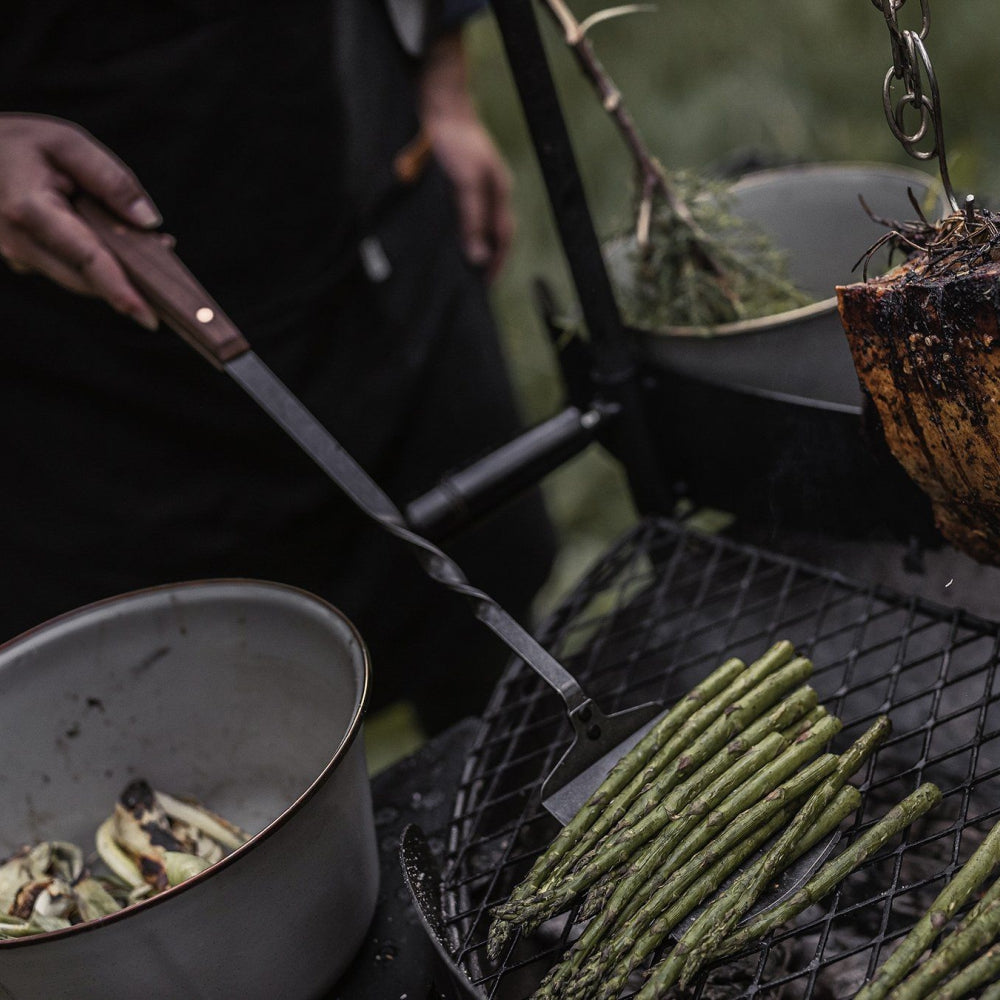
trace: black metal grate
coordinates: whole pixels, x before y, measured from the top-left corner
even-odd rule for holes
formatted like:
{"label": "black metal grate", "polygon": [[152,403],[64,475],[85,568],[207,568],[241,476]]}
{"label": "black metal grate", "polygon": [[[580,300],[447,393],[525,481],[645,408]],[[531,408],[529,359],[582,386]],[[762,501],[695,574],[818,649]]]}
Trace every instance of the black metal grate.
{"label": "black metal grate", "polygon": [[[846,836],[853,837],[924,780],[937,782],[945,796],[938,807],[818,905],[752,953],[701,979],[695,994],[702,997],[851,997],[894,941],[908,929],[1000,813],[1000,683],[997,679],[1000,624],[877,588],[718,537],[696,534],[665,520],[647,520],[627,535],[578,586],[539,636],[608,711],[656,698],[667,705],[730,654],[751,660],[777,639],[789,639],[816,664],[813,680],[821,699],[845,724],[834,749],[844,747],[884,711],[892,718],[894,734],[857,778],[864,802]],[[446,920],[461,964],[486,997],[525,1000],[568,945],[572,920],[550,921],[534,935],[514,941],[498,965],[485,958],[490,906],[504,899],[558,829],[539,804],[539,785],[570,742],[570,729],[558,697],[519,661],[508,668],[492,698],[467,764],[448,835],[444,893]]]}

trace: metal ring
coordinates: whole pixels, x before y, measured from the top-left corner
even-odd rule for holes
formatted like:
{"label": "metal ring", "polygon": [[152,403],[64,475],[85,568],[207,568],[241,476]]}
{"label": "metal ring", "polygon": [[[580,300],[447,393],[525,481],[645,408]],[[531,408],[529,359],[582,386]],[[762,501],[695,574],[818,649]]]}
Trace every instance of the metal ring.
{"label": "metal ring", "polygon": [[[916,157],[917,153],[913,148],[927,136],[929,123],[933,123],[933,110],[929,96],[923,95],[919,98],[909,93],[900,97],[896,104],[890,124],[893,133],[900,143],[907,147],[907,151]],[[907,132],[904,123],[904,115],[907,109],[913,109],[919,113],[919,126],[914,132]],[[934,148],[928,155],[919,158],[928,158],[934,156],[937,152],[936,134]]]}
{"label": "metal ring", "polygon": [[[892,83],[895,78],[894,72],[891,68],[887,73],[883,89],[883,104],[886,118],[893,136],[905,146],[910,146],[921,141],[928,131],[928,113],[933,111],[928,95],[916,94],[909,90],[894,102],[892,94]],[[912,132],[907,132],[904,122],[903,116],[907,107],[919,110],[920,114],[919,128]]]}

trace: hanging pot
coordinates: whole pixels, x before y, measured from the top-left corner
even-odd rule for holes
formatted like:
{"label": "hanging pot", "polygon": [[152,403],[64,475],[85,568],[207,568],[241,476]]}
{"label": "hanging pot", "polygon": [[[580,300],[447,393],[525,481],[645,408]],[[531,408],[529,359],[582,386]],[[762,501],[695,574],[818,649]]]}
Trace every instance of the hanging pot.
{"label": "hanging pot", "polygon": [[[928,504],[888,454],[878,435],[870,433],[868,413],[837,311],[835,287],[852,279],[854,265],[885,231],[861,207],[860,195],[879,217],[910,218],[914,213],[908,190],[922,203],[933,197],[933,178],[912,169],[876,164],[814,164],[766,170],[746,176],[733,185],[733,212],[760,227],[788,257],[789,277],[817,300],[810,305],[771,316],[707,328],[632,329],[645,372],[649,418],[674,475],[695,501],[778,526],[805,527],[856,535],[884,525],[901,534],[934,535]],[[609,268],[618,281],[627,280],[627,246],[620,241],[608,249]],[[884,251],[869,263],[874,274],[889,263]]]}

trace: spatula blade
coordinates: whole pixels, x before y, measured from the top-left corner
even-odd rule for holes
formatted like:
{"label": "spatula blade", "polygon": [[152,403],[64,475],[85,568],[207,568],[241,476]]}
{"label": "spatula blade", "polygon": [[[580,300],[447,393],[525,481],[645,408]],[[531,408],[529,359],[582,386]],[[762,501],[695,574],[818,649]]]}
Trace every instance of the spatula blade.
{"label": "spatula blade", "polygon": [[576,736],[571,746],[547,778],[542,788],[542,806],[565,826],[599,787],[617,762],[642,739],[666,710],[657,703],[648,703],[603,717],[597,724],[601,731],[596,737],[588,734],[587,726],[574,723]]}

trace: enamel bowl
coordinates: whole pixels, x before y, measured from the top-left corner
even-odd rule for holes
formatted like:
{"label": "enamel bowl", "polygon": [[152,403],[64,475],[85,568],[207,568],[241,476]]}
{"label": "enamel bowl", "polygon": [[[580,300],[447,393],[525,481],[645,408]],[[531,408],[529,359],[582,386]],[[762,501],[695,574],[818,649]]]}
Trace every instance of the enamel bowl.
{"label": "enamel bowl", "polygon": [[115,914],[67,929],[0,943],[0,997],[4,1000],[193,1000],[218,998],[311,1000],[333,985],[360,947],[375,907],[378,864],[361,724],[369,686],[369,660],[359,635],[340,612],[312,595],[290,587],[244,579],[175,584],[114,598],[59,617],[0,647],[0,856],[5,857],[23,843],[47,839],[69,840],[92,852],[94,833],[127,783],[140,776],[164,791],[194,798],[252,833],[250,841],[194,878]]}

